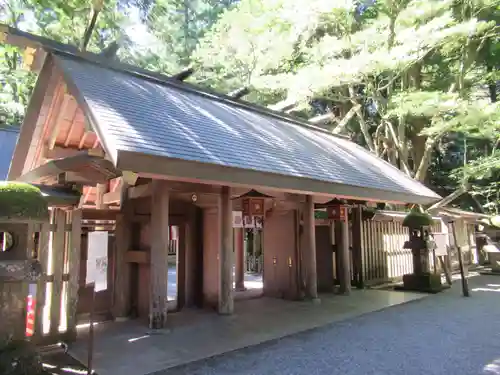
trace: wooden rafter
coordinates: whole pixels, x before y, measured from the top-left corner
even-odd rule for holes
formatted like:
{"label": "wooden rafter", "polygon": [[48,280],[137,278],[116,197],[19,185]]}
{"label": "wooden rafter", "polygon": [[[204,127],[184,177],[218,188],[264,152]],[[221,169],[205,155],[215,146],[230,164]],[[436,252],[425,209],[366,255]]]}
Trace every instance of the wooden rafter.
{"label": "wooden rafter", "polygon": [[68,94],[64,93],[61,106],[57,114],[56,120],[53,125],[48,142],[48,148],[53,149],[55,145],[61,124],[63,120],[72,97]]}
{"label": "wooden rafter", "polygon": [[82,149],[85,143],[86,139],[91,132],[87,132],[86,130],[83,135],[79,143],[78,149]]}
{"label": "wooden rafter", "polygon": [[75,109],[73,114],[70,126],[68,133],[64,142],[64,147],[68,147],[76,128],[75,123],[77,116],[78,111],[79,110]]}

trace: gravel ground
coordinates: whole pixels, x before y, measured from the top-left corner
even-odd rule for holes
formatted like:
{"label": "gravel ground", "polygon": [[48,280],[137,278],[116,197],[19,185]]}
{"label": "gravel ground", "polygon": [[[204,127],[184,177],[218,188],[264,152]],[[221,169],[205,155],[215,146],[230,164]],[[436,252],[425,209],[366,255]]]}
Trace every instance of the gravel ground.
{"label": "gravel ground", "polygon": [[[472,277],[469,282],[472,291],[471,298],[462,298],[460,292],[460,282],[456,282],[452,290],[420,300],[292,336],[272,342],[244,349],[155,374],[160,375],[210,375],[214,374],[263,375],[267,374],[304,375],[326,374],[331,375],[387,375],[398,374],[455,375],[500,374],[500,277],[492,276]],[[488,289],[473,291],[477,288]]]}

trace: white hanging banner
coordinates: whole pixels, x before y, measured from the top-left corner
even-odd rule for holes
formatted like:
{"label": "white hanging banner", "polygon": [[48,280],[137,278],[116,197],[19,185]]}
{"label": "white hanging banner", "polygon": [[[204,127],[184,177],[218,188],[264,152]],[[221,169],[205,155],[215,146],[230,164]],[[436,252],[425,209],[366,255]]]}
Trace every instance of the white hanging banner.
{"label": "white hanging banner", "polygon": [[438,256],[444,256],[448,255],[447,246],[447,240],[448,234],[446,233],[434,233],[433,236],[433,240],[434,246],[431,245],[433,244],[428,244],[428,246],[433,246],[428,250],[435,250],[435,255]]}
{"label": "white hanging banner", "polygon": [[102,291],[107,289],[108,263],[108,232],[103,231],[88,232],[88,239],[87,268],[86,283],[95,282],[95,291],[97,292]]}
{"label": "white hanging banner", "polygon": [[242,211],[232,211],[232,224],[233,228],[243,228],[243,216]]}
{"label": "white hanging banner", "polygon": [[263,217],[261,216],[253,216],[254,226],[257,229],[262,229],[263,227]]}
{"label": "white hanging banner", "polygon": [[249,228],[254,228],[255,224],[253,218],[253,217],[246,215],[243,217],[244,227],[244,228],[251,229]]}

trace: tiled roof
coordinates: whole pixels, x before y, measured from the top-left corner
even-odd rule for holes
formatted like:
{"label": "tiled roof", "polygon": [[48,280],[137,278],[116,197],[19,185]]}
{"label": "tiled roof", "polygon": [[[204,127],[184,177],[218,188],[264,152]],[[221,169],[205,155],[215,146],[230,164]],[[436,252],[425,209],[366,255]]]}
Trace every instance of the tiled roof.
{"label": "tiled roof", "polygon": [[78,91],[79,100],[83,100],[104,137],[108,151],[112,155],[120,151],[126,151],[224,166],[341,184],[438,199],[435,193],[355,143],[303,124],[259,111],[224,98],[183,89],[176,85],[135,76],[131,74],[108,69],[102,66],[72,57],[57,55],[56,60],[70,82]]}
{"label": "tiled roof", "polygon": [[17,141],[19,133],[18,129],[9,128],[7,129],[0,129],[0,181],[6,179],[8,174],[9,169],[13,153],[16,146]]}

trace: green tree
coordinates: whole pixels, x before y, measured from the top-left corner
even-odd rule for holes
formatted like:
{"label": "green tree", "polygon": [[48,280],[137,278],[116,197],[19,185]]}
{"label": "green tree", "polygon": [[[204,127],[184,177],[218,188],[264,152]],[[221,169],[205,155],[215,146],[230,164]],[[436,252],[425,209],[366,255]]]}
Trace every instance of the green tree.
{"label": "green tree", "polygon": [[[438,182],[430,173],[437,164],[435,157],[448,158],[446,145],[452,143],[462,157],[453,165],[460,168],[464,153],[461,139],[478,139],[488,143],[496,141],[486,134],[474,135],[472,129],[484,128],[484,124],[496,123],[498,113],[492,90],[496,79],[499,28],[498,23],[498,1],[490,0],[455,1],[385,0],[371,2],[312,0],[276,1],[244,0],[234,10],[227,12],[200,43],[196,56],[211,84],[225,90],[229,81],[232,86],[251,85],[258,94],[272,94],[275,100],[284,99],[288,111],[310,118],[337,133],[346,134],[421,182]],[[458,181],[448,179],[439,188],[451,189]],[[261,95],[254,94],[250,99],[267,104]],[[484,97],[485,86],[490,94]],[[475,154],[474,159],[485,155]]]}

